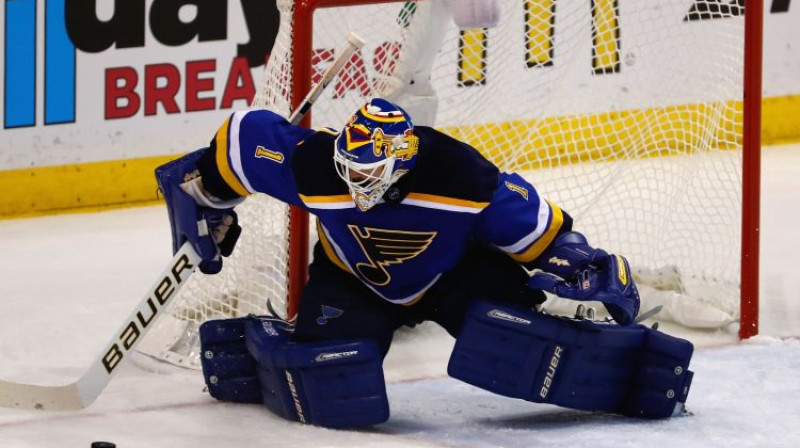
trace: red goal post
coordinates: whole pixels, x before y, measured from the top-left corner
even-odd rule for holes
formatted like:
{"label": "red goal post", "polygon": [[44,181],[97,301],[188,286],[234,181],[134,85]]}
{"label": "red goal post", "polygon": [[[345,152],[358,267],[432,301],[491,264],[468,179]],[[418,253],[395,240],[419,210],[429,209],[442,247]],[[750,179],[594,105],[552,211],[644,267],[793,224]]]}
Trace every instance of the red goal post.
{"label": "red goal post", "polygon": [[746,4],[744,55],[744,100],[743,155],[742,191],[742,229],[740,319],[739,338],[744,339],[757,335],[759,331],[759,254],[760,205],[761,129],[762,73],[763,45],[763,0],[748,0]]}

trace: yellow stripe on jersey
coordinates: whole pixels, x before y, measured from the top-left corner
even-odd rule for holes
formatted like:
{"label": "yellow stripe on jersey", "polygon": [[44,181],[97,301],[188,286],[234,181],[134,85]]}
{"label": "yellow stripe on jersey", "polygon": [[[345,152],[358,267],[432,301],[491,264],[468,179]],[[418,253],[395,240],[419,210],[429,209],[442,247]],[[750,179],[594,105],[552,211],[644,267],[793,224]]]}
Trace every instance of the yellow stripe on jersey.
{"label": "yellow stripe on jersey", "polygon": [[355,206],[351,195],[312,196],[308,196],[301,194],[299,194],[300,199],[310,208],[350,208]]}
{"label": "yellow stripe on jersey", "polygon": [[324,231],[319,220],[317,220],[317,230],[320,242],[322,245],[324,252],[333,263],[340,268],[345,271],[352,274],[352,272],[337,255],[331,244],[328,240],[327,236]]}
{"label": "yellow stripe on jersey", "polygon": [[215,138],[216,144],[216,161],[217,167],[221,175],[229,187],[234,191],[241,196],[248,196],[250,193],[244,186],[234,173],[230,165],[228,158],[228,130],[230,122],[230,116],[218,130]]}
{"label": "yellow stripe on jersey", "polygon": [[552,214],[552,219],[549,226],[542,236],[522,252],[515,254],[508,254],[515,260],[524,263],[530,262],[540,256],[551,243],[559,231],[563,223],[563,214],[560,208],[556,205],[548,201]]}
{"label": "yellow stripe on jersey", "polygon": [[300,198],[307,203],[334,203],[339,202],[352,201],[352,197],[349,195],[342,195],[320,196],[310,196],[299,194]]}
{"label": "yellow stripe on jersey", "polygon": [[418,193],[409,193],[406,198],[409,199],[441,204],[478,209],[485,209],[489,204],[489,202],[478,202],[430,194]]}

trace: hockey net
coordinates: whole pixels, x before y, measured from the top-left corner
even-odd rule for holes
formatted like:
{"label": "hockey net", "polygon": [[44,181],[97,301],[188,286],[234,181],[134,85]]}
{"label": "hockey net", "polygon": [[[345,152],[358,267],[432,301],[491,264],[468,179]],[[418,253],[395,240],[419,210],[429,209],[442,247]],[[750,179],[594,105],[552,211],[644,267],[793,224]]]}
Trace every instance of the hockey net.
{"label": "hockey net", "polygon": [[[340,128],[367,97],[382,96],[405,106],[417,123],[432,125],[474,146],[503,170],[519,173],[575,218],[575,228],[587,235],[593,245],[626,255],[635,269],[645,307],[664,305],[661,316],[690,326],[723,327],[739,321],[742,247],[743,135],[744,20],[741,8],[711,0],[626,1],[558,2],[554,0],[500,0],[499,19],[493,27],[460,29],[454,22],[453,2],[407,2],[343,0],[308,2],[278,1],[282,22],[254,106],[287,114],[324,70],[352,30],[366,41],[312,110],[309,126]],[[234,253],[218,276],[195,275],[142,346],[146,353],[182,365],[197,366],[197,326],[206,319],[267,313],[267,305],[286,317],[290,225],[286,206],[258,194],[237,208],[244,231]],[[302,268],[307,252],[291,268]]]}

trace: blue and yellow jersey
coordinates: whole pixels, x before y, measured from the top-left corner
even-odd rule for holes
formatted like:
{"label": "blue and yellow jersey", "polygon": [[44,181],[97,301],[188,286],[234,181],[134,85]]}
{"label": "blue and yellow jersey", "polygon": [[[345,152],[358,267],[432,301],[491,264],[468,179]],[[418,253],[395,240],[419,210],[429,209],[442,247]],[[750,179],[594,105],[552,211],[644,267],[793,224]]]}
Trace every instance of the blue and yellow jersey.
{"label": "blue and yellow jersey", "polygon": [[209,148],[201,161],[201,169],[204,173],[203,182],[207,190],[223,199],[229,199],[238,196],[247,196],[256,192],[264,192],[282,201],[293,205],[302,206],[291,170],[291,158],[299,143],[309,136],[314,134],[314,131],[292,125],[282,116],[266,110],[236,111],[220,126],[210,143]]}
{"label": "blue and yellow jersey", "polygon": [[357,208],[344,181],[339,178],[333,160],[336,132],[329,130],[311,131],[289,125],[283,118],[266,111],[236,112],[217,134],[215,152],[226,188],[242,195],[258,191],[303,208],[318,217],[318,234],[325,253],[340,268],[358,277],[365,286],[387,301],[400,304],[413,304],[446,272],[456,265],[470,244],[477,241],[495,246],[523,264],[535,260],[565,226],[566,215],[555,205],[542,198],[533,186],[516,174],[502,173],[473,148],[431,128],[419,126],[414,130],[420,141],[415,168],[388,190],[381,202],[365,213]]}

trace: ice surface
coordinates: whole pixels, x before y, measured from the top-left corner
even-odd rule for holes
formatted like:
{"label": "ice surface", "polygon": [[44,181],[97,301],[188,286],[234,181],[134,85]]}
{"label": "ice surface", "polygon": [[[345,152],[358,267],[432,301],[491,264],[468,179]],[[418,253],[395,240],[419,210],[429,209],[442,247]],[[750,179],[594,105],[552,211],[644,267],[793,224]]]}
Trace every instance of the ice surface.
{"label": "ice surface", "polygon": [[[800,279],[796,254],[800,252],[800,232],[796,231],[800,210],[800,145],[765,148],[763,159],[761,250],[762,337],[735,345],[731,331],[695,332],[688,335],[700,345],[690,366],[696,374],[688,405],[694,415],[661,421],[643,421],[602,414],[581,412],[497,397],[445,376],[445,362],[453,341],[433,324],[400,334],[385,364],[392,415],[390,422],[362,431],[335,431],[282,421],[260,406],[217,403],[204,393],[201,374],[138,360],[127,364],[92,406],[82,411],[61,413],[0,409],[0,447],[50,448],[87,447],[95,440],[114,441],[119,448],[324,447],[588,447],[664,446],[669,447],[800,447],[800,340]],[[170,259],[170,245],[166,213],[160,206],[0,222],[0,378],[43,384],[64,384],[80,376]]]}

